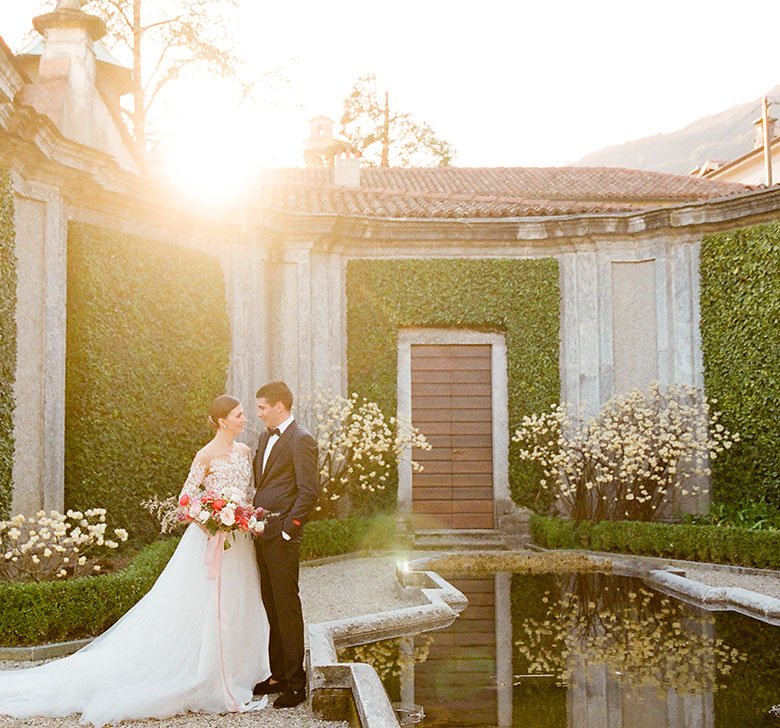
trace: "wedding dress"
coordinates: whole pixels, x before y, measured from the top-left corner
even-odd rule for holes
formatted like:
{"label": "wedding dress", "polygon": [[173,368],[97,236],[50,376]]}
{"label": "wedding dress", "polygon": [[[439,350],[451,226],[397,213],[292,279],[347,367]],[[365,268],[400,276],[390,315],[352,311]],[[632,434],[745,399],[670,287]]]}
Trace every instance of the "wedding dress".
{"label": "wedding dress", "polygon": [[[150,591],[112,627],[73,655],[33,668],[0,672],[0,713],[24,719],[35,715],[58,716],[81,713],[80,722],[98,726],[131,718],[162,718],[191,711],[211,714],[263,708],[266,699],[252,703],[252,686],[270,676],[268,653],[268,622],[261,598],[253,541],[245,534],[227,536],[231,547],[222,554],[220,582],[209,577],[209,566],[204,563],[208,538],[198,526],[190,523],[172,557]],[[228,456],[212,459],[207,472],[196,460],[182,492],[192,494],[201,485],[207,488],[223,487],[226,483],[243,488],[251,504],[251,467],[247,455],[235,451]],[[218,582],[222,597],[218,605]]]}

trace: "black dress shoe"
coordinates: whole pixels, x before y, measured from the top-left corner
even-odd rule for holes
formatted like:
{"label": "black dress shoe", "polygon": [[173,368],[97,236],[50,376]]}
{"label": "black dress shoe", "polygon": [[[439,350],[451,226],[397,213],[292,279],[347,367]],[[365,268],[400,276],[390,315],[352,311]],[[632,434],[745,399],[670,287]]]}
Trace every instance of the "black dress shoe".
{"label": "black dress shoe", "polygon": [[285,691],[285,683],[281,681],[279,682],[271,682],[271,677],[257,684],[253,687],[253,695],[267,695],[277,693],[281,693]]}
{"label": "black dress shoe", "polygon": [[286,690],[274,701],[273,706],[275,708],[290,708],[298,705],[305,701],[306,697],[305,687],[299,690]]}

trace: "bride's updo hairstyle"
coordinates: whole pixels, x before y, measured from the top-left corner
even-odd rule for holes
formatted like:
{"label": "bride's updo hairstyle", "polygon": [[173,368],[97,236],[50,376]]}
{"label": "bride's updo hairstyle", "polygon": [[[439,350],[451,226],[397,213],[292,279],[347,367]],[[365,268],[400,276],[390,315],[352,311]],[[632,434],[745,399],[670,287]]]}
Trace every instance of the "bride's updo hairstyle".
{"label": "bride's updo hairstyle", "polygon": [[209,409],[208,420],[208,425],[212,430],[216,431],[220,430],[219,419],[225,417],[233,410],[240,405],[239,400],[232,396],[224,394],[217,397],[213,400]]}

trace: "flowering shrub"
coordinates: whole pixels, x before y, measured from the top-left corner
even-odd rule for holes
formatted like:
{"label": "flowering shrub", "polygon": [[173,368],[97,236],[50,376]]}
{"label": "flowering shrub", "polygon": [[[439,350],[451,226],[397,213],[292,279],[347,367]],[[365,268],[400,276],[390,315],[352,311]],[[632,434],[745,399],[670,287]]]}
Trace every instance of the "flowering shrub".
{"label": "flowering shrub", "polygon": [[710,475],[709,462],[738,440],[738,435],[729,433],[719,422],[720,414],[710,410],[706,395],[690,385],[662,387],[655,381],[646,392],[636,390],[614,397],[604,405],[599,415],[580,426],[566,405],[556,405],[549,411],[524,417],[512,440],[520,444],[520,458],[540,463],[544,472],[541,487],[552,491],[559,508],[576,520],[652,520],[674,490],[684,497],[701,491],[695,478]]}
{"label": "flowering shrub", "polygon": [[0,578],[11,581],[49,581],[101,572],[101,566],[95,562],[108,549],[117,549],[120,541],[127,541],[128,533],[123,529],[112,530],[117,540],[106,538],[106,509],[96,508],[84,512],[69,510],[64,515],[53,510],[47,515],[45,511],[39,511],[34,518],[19,514],[7,521],[0,522]]}
{"label": "flowering shrub", "polygon": [[[302,410],[312,424],[319,451],[319,468],[321,495],[316,511],[319,518],[332,517],[335,513],[335,504],[342,497],[356,491],[374,492],[385,488],[392,470],[409,447],[431,450],[431,446],[420,431],[407,422],[398,422],[394,417],[387,421],[378,405],[354,394],[347,398],[334,395],[330,392],[321,392],[304,402]],[[418,472],[423,467],[413,459],[411,467]]]}

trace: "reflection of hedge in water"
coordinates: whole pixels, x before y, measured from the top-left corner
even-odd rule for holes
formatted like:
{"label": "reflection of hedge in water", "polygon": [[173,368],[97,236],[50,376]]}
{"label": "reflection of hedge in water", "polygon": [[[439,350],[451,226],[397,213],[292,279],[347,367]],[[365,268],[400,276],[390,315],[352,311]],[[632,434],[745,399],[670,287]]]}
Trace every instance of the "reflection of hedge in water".
{"label": "reflection of hedge in water", "polygon": [[661,690],[672,689],[678,693],[697,694],[715,690],[737,661],[747,658],[715,636],[711,617],[665,595],[649,590],[637,580],[630,580],[628,588],[619,587],[607,576],[600,574],[576,574],[560,578],[559,584],[536,596],[543,606],[543,615],[522,613],[515,615],[514,634],[517,665],[521,656],[525,659],[528,673],[555,674],[561,686],[568,684],[577,668],[583,666],[604,666],[624,687],[654,686]]}
{"label": "reflection of hedge in water", "polygon": [[16,296],[17,274],[15,242],[13,189],[9,173],[0,166],[0,267],[2,271],[0,278],[0,521],[10,516],[12,492],[12,473],[14,446],[12,415],[15,404],[14,399],[14,386],[17,348],[16,339]]}
{"label": "reflection of hedge in water", "polygon": [[132,539],[148,540],[158,536],[159,526],[139,504],[154,494],[164,497],[179,491],[195,452],[211,437],[204,418],[212,398],[225,390],[230,339],[223,274],[218,259],[204,253],[81,224],[71,224],[68,237],[67,346],[65,472],[65,505],[80,510],[97,505],[107,508],[117,526],[126,527]]}
{"label": "reflection of hedge in water", "polygon": [[717,612],[714,617],[718,636],[728,644],[737,644],[749,659],[739,661],[728,676],[723,680],[724,685],[716,694],[714,699],[715,721],[717,726],[749,727],[770,726],[777,728],[780,722],[766,713],[772,705],[780,703],[780,651],[777,646],[780,627],[770,625],[734,612]]}
{"label": "reflection of hedge in water", "polygon": [[[557,677],[524,677],[535,673],[531,669],[532,661],[523,650],[516,647],[513,651],[513,673],[514,677],[513,698],[513,725],[540,728],[560,728],[567,725],[567,690],[558,683]],[[543,620],[552,604],[557,604],[560,594],[560,580],[555,574],[537,574],[533,575],[513,574],[511,585],[511,604],[514,639],[517,639],[519,626],[528,620]]]}

